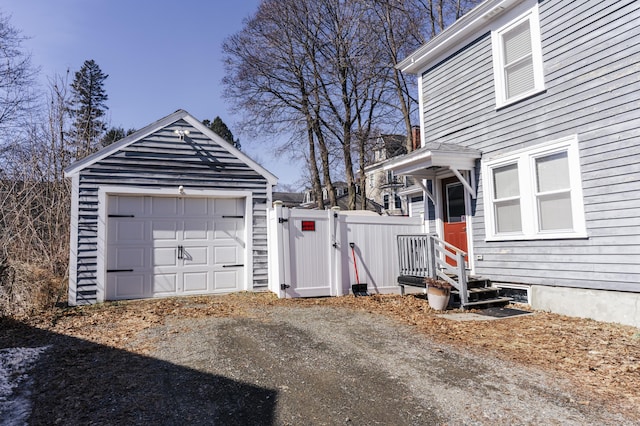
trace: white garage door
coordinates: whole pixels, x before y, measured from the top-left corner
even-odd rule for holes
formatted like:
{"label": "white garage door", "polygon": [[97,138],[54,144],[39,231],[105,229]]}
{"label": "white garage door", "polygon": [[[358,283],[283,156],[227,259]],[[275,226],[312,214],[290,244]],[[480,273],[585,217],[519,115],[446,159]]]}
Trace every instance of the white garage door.
{"label": "white garage door", "polygon": [[195,294],[207,294],[243,290],[245,273],[245,237],[244,200],[236,198],[189,198],[146,196],[110,196],[108,202],[106,259],[107,271],[106,299],[113,300]]}

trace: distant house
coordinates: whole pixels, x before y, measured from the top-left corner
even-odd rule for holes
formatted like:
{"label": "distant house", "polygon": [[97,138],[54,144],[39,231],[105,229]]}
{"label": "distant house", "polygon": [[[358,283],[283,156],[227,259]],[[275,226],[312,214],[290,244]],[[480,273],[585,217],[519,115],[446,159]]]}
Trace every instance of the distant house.
{"label": "distant house", "polygon": [[[412,177],[408,176],[401,176],[394,174],[393,170],[387,169],[383,166],[394,158],[407,154],[407,139],[405,135],[380,135],[374,138],[372,159],[371,164],[364,168],[366,179],[366,195],[373,201],[382,206],[382,213],[389,215],[412,215],[416,216],[423,211],[424,200],[421,188],[416,185]],[[413,136],[414,146],[419,145],[419,128],[415,127]]]}
{"label": "distant house", "polygon": [[505,286],[526,291],[533,306],[558,312],[639,325],[640,309],[640,2],[634,0],[616,1],[586,0],[486,0],[401,62],[397,68],[418,77],[422,142],[420,149],[387,162],[382,170],[415,178],[425,196],[426,225],[430,231],[467,252],[470,271]]}
{"label": "distant house", "polygon": [[272,201],[272,188],[277,182],[277,178],[183,110],[178,110],[94,154],[71,165],[64,171],[72,182],[71,240],[69,294],[69,305],[94,303],[109,300],[223,293],[234,291],[267,289],[268,276],[266,215]]}
{"label": "distant house", "polygon": [[273,200],[282,202],[283,207],[287,207],[292,208],[301,206],[304,202],[307,193],[301,192],[300,193],[294,192],[273,192]]}

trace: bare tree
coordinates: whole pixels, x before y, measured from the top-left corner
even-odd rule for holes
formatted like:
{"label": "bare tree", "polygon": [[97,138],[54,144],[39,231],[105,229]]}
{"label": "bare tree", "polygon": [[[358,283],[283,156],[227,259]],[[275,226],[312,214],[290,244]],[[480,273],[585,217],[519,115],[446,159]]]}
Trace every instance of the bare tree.
{"label": "bare tree", "polygon": [[18,30],[11,25],[8,17],[0,13],[0,130],[6,130],[12,127],[20,127],[24,118],[33,110],[33,103],[36,98],[35,85],[35,77],[39,71],[31,65],[31,57],[23,49],[22,44],[25,39]]}
{"label": "bare tree", "polygon": [[69,247],[69,229],[70,193],[69,184],[62,174],[71,159],[66,137],[69,127],[69,118],[67,104],[69,100],[68,81],[59,77],[50,80],[49,92],[46,96],[48,104],[43,114],[33,114],[21,131],[12,133],[12,138],[7,140],[1,154],[1,160],[4,165],[0,179],[0,282],[0,314],[24,315],[51,304],[62,297],[64,277],[67,271]]}
{"label": "bare tree", "polygon": [[251,125],[273,130],[296,126],[305,130],[307,141],[306,155],[310,167],[314,190],[320,208],[322,199],[321,184],[326,187],[331,205],[337,205],[331,176],[336,173],[333,159],[336,155],[344,161],[341,174],[346,178],[349,188],[349,208],[355,209],[355,178],[352,152],[362,138],[353,136],[362,133],[376,117],[374,112],[384,91],[384,85],[389,69],[372,45],[375,38],[368,9],[365,3],[357,0],[302,0],[266,0],[260,6],[256,15],[246,23],[242,31],[228,39],[223,46],[228,72],[224,82],[227,88],[227,96],[234,100],[234,104],[248,112]]}

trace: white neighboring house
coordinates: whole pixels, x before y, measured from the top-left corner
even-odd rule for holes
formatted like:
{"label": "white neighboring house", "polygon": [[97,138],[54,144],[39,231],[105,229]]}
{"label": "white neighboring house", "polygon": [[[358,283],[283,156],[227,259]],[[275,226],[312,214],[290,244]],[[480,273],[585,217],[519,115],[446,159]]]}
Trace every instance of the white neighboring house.
{"label": "white neighboring house", "polygon": [[[375,138],[373,145],[373,154],[372,163],[364,168],[366,180],[366,191],[367,197],[382,206],[382,214],[397,216],[405,216],[410,215],[417,216],[424,211],[424,200],[422,189],[415,184],[412,177],[397,175],[391,169],[385,169],[385,164],[397,157],[407,154],[406,139],[404,135],[390,134],[386,135],[380,135]],[[414,146],[419,144],[419,128],[415,128],[414,135]]]}

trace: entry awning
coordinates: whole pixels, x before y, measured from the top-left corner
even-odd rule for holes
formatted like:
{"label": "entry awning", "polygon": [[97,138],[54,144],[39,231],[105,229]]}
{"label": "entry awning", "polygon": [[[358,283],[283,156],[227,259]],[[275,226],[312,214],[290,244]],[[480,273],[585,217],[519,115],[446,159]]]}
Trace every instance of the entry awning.
{"label": "entry awning", "polygon": [[481,158],[481,152],[475,149],[459,146],[461,145],[430,142],[418,149],[406,155],[392,159],[384,164],[383,171],[392,170],[395,176],[402,175],[414,176],[421,187],[420,179],[434,179],[438,169],[449,169],[454,173],[469,192],[475,199],[475,187],[463,175],[460,171],[473,170],[477,159]]}

